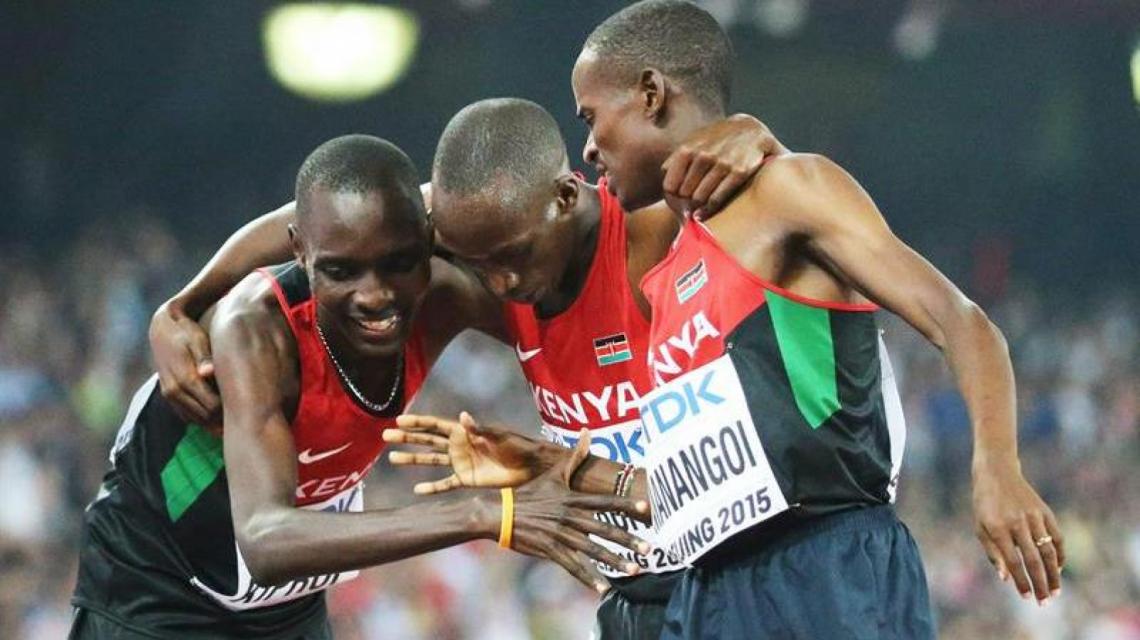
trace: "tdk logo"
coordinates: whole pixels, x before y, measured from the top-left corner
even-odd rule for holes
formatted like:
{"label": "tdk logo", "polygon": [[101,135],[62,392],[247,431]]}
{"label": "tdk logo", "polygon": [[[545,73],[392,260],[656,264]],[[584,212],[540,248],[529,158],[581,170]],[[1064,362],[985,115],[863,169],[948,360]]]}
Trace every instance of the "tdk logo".
{"label": "tdk logo", "polygon": [[[604,457],[612,461],[625,462],[631,462],[642,459],[645,454],[643,447],[640,441],[643,431],[638,429],[628,434],[616,430],[612,433],[597,431],[591,432],[591,453],[602,454],[600,450],[604,448]],[[559,436],[565,447],[573,448],[578,444],[579,436]]]}
{"label": "tdk logo", "polygon": [[710,390],[716,370],[711,368],[697,383],[686,381],[677,388],[664,391],[649,401],[642,410],[642,416],[650,416],[659,433],[664,433],[688,418],[700,415],[703,405],[718,405],[725,401],[724,397],[717,395]]}

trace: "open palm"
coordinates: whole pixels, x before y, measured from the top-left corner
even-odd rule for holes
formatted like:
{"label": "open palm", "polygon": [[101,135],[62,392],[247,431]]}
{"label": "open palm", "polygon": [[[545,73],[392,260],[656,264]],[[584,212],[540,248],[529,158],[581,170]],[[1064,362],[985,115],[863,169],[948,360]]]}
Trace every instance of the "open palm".
{"label": "open palm", "polygon": [[425,452],[394,451],[389,454],[389,460],[396,465],[451,466],[452,475],[436,481],[419,483],[413,488],[416,494],[430,494],[443,492],[462,487],[476,488],[516,487],[530,480],[541,472],[538,453],[544,444],[504,428],[480,425],[464,411],[458,422],[434,416],[404,415],[397,418],[397,427],[385,430],[383,437],[386,442],[419,445],[431,449]]}

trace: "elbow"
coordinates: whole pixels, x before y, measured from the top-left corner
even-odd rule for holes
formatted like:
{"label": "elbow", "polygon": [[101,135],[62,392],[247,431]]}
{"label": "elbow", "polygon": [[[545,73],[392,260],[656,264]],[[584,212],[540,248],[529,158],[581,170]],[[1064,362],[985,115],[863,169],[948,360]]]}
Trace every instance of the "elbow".
{"label": "elbow", "polygon": [[262,585],[276,585],[287,581],[295,577],[288,561],[291,556],[282,546],[284,535],[282,524],[279,517],[255,517],[240,527],[235,527],[236,540],[242,557],[253,581]]}
{"label": "elbow", "polygon": [[949,346],[948,342],[957,342],[955,334],[964,338],[964,342],[969,343],[975,348],[981,344],[987,344],[1008,357],[1008,345],[1000,329],[993,323],[985,312],[977,303],[964,297],[955,314],[954,332],[943,332],[933,341],[939,348],[944,350]]}

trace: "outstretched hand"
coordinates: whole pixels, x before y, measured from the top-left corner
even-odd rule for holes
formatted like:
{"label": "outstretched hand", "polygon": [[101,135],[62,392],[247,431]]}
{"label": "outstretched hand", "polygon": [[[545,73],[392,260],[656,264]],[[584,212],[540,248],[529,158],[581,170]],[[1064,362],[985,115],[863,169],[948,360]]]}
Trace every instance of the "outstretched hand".
{"label": "outstretched hand", "polygon": [[[459,488],[485,488],[516,487],[535,478],[549,468],[558,455],[566,453],[554,445],[528,438],[506,428],[479,425],[470,414],[462,412],[458,422],[434,416],[402,415],[397,418],[397,427],[383,431],[384,442],[410,444],[426,447],[427,451],[393,451],[389,453],[390,463],[400,466],[413,465],[451,467],[452,474],[437,481],[417,483],[413,489],[415,493],[424,495],[444,492]],[[552,447],[556,453],[549,455]]]}
{"label": "outstretched hand", "polygon": [[520,552],[549,559],[560,565],[578,580],[599,592],[607,590],[609,586],[590,559],[619,569],[631,575],[637,574],[640,568],[635,562],[623,558],[591,538],[591,534],[642,554],[649,553],[649,545],[624,529],[597,520],[594,516],[596,512],[620,512],[641,520],[649,512],[647,501],[611,495],[587,494],[570,490],[571,479],[589,456],[590,436],[588,430],[583,429],[577,446],[540,476],[518,488],[515,493],[514,531],[511,548]]}

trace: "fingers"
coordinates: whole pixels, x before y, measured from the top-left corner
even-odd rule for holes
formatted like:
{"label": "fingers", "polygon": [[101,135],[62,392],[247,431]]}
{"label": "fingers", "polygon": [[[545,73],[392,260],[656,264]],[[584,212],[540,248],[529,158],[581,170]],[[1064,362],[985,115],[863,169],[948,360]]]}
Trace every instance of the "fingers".
{"label": "fingers", "polygon": [[1059,595],[1061,587],[1061,569],[1058,552],[1055,545],[1056,540],[1048,530],[1043,515],[1039,513],[1029,515],[1030,532],[1032,536],[1034,545],[1041,557],[1048,589],[1047,593],[1038,592],[1038,599],[1043,601],[1046,597]]}
{"label": "fingers", "polygon": [[580,437],[569,458],[562,471],[562,483],[568,488],[572,487],[571,483],[573,476],[581,465],[590,455],[589,450],[591,439],[590,433],[588,429],[584,428],[580,432]]}
{"label": "fingers", "polygon": [[728,202],[732,199],[744,184],[751,178],[751,174],[741,170],[732,169],[717,185],[702,207],[706,216],[716,213]]}
{"label": "fingers", "polygon": [[636,500],[632,498],[609,495],[575,493],[565,501],[568,505],[593,512],[621,512],[643,521],[649,514],[649,504],[644,500]]}
{"label": "fingers", "polygon": [[430,453],[397,451],[393,451],[389,453],[389,460],[393,465],[400,466],[416,465],[421,466],[450,466],[450,457],[445,453],[440,453],[434,452]]}
{"label": "fingers", "polygon": [[182,380],[160,377],[160,385],[163,397],[179,417],[185,421],[200,424],[208,422],[211,416],[211,411],[189,392]]}
{"label": "fingers", "polygon": [[736,188],[743,184],[743,179],[738,179],[729,165],[719,163],[709,169],[689,197],[692,208],[704,208],[708,199],[726,179],[734,182]]}
{"label": "fingers", "polygon": [[1003,582],[1008,581],[1010,575],[1000,550],[984,531],[979,531],[978,537],[990,562],[998,574],[999,579]]}
{"label": "fingers", "polygon": [[429,495],[446,492],[463,487],[462,483],[456,475],[453,474],[443,479],[432,482],[425,482],[417,483],[413,488],[413,492],[417,495]]}
{"label": "fingers", "polygon": [[434,416],[430,416],[409,414],[404,414],[396,417],[397,426],[406,431],[416,431],[427,432],[446,437],[450,435],[455,429],[461,428],[459,423]]}
{"label": "fingers", "polygon": [[541,554],[560,565],[575,578],[588,587],[600,594],[605,593],[609,587],[608,583],[601,577],[592,562],[583,557],[573,553],[563,547],[556,545],[552,545],[547,548],[543,549]]}
{"label": "fingers", "polygon": [[683,199],[690,199],[708,173],[717,166],[717,158],[709,152],[696,152],[688,163],[688,169],[679,189],[674,195]]}
{"label": "fingers", "polygon": [[418,433],[406,431],[401,428],[387,428],[382,433],[382,438],[386,443],[399,444],[409,444],[425,446],[430,448],[435,451],[444,453],[448,452],[449,441],[443,437],[429,433]]}
{"label": "fingers", "polygon": [[214,369],[208,336],[200,329],[196,332],[189,336],[186,346],[192,360],[193,366],[188,368],[185,378],[181,381],[187,392],[211,415],[218,411],[221,405],[220,396],[208,381],[213,375]]}
{"label": "fingers", "polygon": [[1036,595],[1038,601],[1046,599],[1049,593],[1048,582],[1044,563],[1040,550],[1036,544],[1028,523],[1023,521],[1014,528],[1014,540],[1021,554],[1024,567],[1032,586],[1032,593]]}
{"label": "fingers", "polygon": [[635,562],[625,559],[603,546],[591,540],[585,535],[570,529],[559,529],[555,531],[555,538],[563,544],[584,554],[590,558],[633,575],[639,572],[640,568]]}
{"label": "fingers", "polygon": [[469,412],[465,411],[461,411],[459,418],[459,423],[465,428],[470,430],[472,429],[477,430],[481,427]]}
{"label": "fingers", "polygon": [[673,195],[678,192],[687,174],[691,157],[691,150],[682,146],[672,153],[662,166],[665,176],[663,182],[663,192]]}
{"label": "fingers", "polygon": [[1008,575],[1013,579],[1016,588],[1023,598],[1029,598],[1032,592],[1032,588],[1026,574],[1022,569],[1022,562],[1012,538],[1007,531],[997,527],[996,531],[986,530],[986,535],[1000,552],[1001,558],[1008,570]]}
{"label": "fingers", "polygon": [[1066,557],[1065,554],[1063,536],[1052,510],[1046,506],[1044,509],[1044,525],[1048,535],[1053,538],[1052,543],[1056,552],[1058,567],[1063,569]]}
{"label": "fingers", "polygon": [[[627,531],[621,528],[603,523],[590,516],[571,516],[564,519],[564,524],[585,533],[591,534],[611,541],[643,555],[649,553],[651,547],[648,543]],[[612,566],[619,567],[623,565],[614,563],[605,561]]]}

